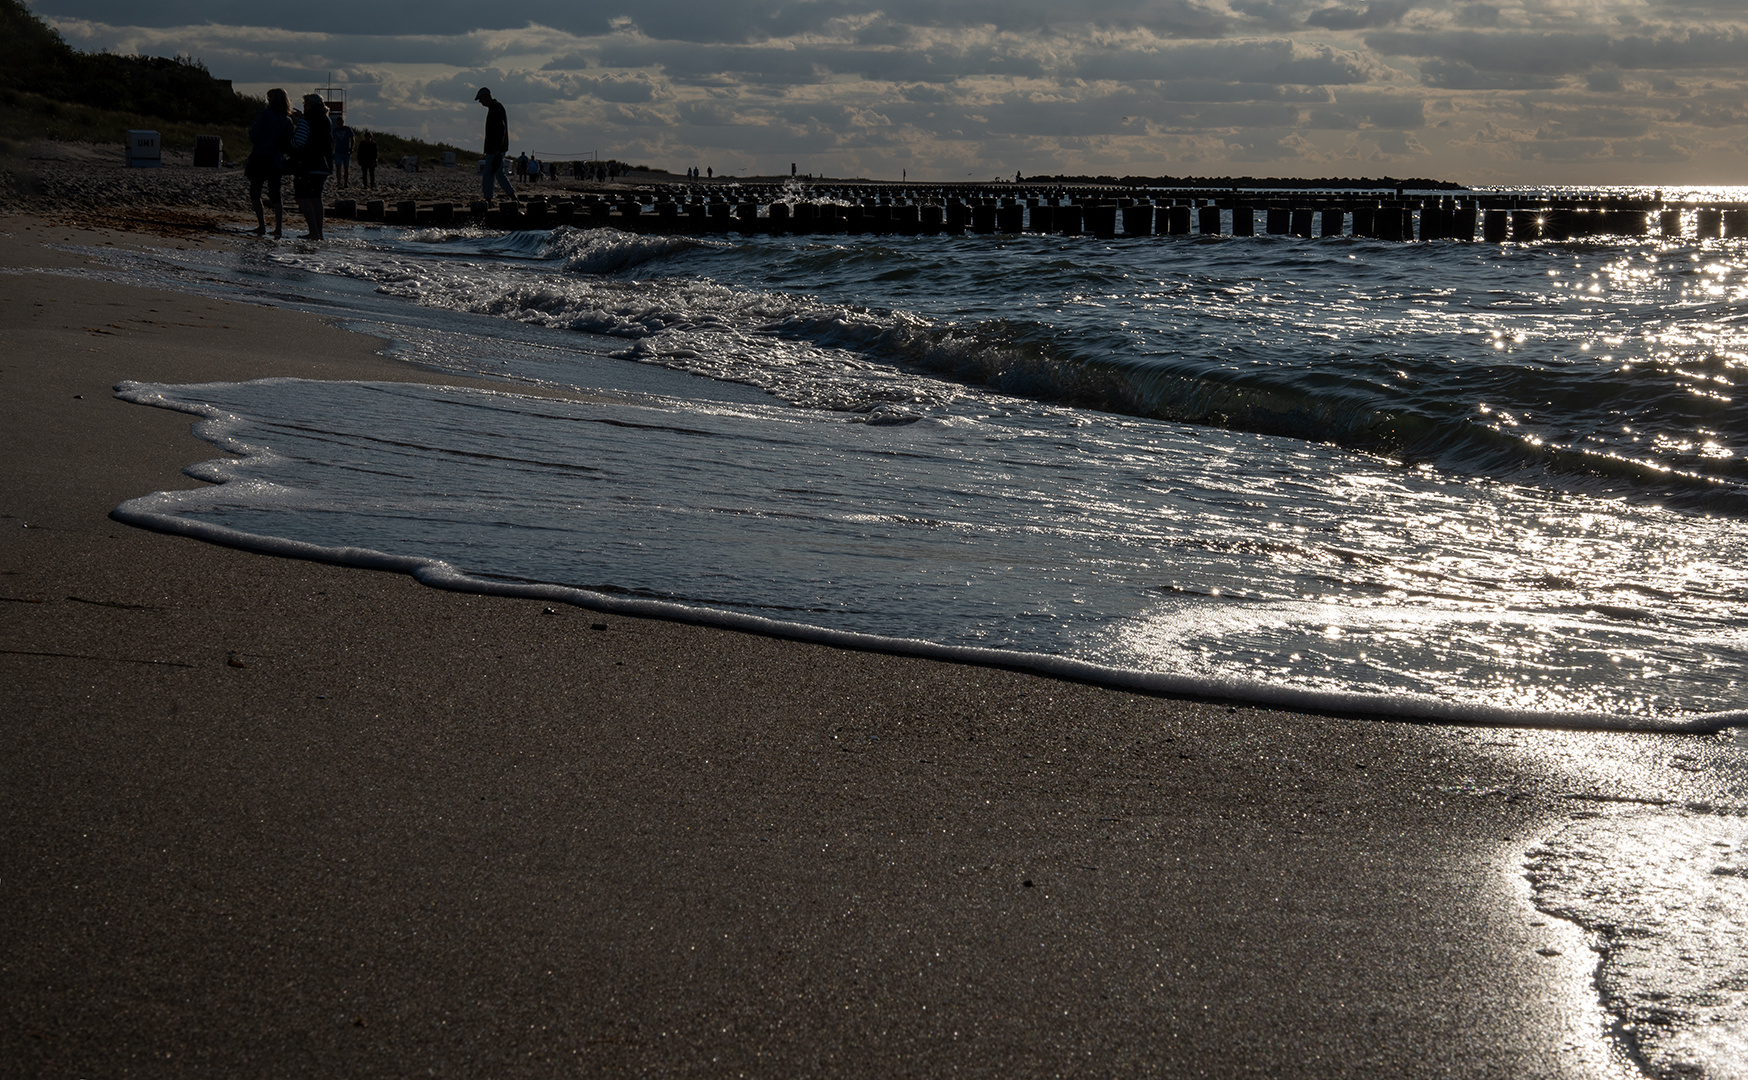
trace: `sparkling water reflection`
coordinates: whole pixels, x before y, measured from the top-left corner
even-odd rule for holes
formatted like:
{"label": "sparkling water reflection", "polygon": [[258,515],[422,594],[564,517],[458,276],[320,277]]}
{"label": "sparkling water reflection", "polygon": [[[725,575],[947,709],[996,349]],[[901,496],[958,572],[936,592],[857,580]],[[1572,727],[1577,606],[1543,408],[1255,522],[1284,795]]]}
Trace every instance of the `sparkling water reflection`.
{"label": "sparkling water reflection", "polygon": [[277,382],[232,386],[136,389],[129,396],[224,415],[223,436],[273,453],[211,469],[225,487],[157,497],[156,511],[252,533],[436,559],[476,576],[558,583],[766,615],[838,630],[1080,658],[1100,665],[1304,691],[1423,696],[1472,705],[1647,717],[1735,708],[1742,698],[1748,563],[1736,523],[1646,505],[1442,474],[1291,440],[1024,405],[889,427],[778,407],[568,402],[412,386]]}

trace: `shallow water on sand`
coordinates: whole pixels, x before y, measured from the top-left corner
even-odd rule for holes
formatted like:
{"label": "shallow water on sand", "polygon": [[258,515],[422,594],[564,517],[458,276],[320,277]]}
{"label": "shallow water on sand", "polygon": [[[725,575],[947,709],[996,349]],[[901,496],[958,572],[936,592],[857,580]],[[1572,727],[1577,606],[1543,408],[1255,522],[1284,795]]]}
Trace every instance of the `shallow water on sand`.
{"label": "shallow water on sand", "polygon": [[1601,958],[1596,982],[1604,1003],[1615,1018],[1616,1036],[1633,1048],[1648,1073],[1660,1077],[1699,1076],[1717,1080],[1748,1078],[1748,816],[1748,798],[1738,798],[1733,805],[1608,805],[1584,815],[1533,851],[1528,868],[1538,908],[1583,926]]}

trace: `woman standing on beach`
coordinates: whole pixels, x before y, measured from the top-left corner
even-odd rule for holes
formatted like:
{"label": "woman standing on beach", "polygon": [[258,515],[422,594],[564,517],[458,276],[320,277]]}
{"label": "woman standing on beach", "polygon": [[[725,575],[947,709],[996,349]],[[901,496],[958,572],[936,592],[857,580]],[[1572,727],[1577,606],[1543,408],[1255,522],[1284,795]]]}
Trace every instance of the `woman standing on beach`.
{"label": "woman standing on beach", "polygon": [[310,230],[301,239],[323,240],[323,188],[332,168],[333,136],[325,102],[319,94],[306,94],[303,99],[303,109],[290,140],[295,162],[293,184],[294,196]]}
{"label": "woman standing on beach", "polygon": [[257,217],[258,227],[254,232],[258,237],[266,234],[265,216],[262,195],[264,185],[275,216],[274,238],[283,236],[282,173],[293,130],[288,96],[282,88],[268,90],[265,105],[250,126],[251,152],[245,166],[245,174],[250,183],[250,203]]}

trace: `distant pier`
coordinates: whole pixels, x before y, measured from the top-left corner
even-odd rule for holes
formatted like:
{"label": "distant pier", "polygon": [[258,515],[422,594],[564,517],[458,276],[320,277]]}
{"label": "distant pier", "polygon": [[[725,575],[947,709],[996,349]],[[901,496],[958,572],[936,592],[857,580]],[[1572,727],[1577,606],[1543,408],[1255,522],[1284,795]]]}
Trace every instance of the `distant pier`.
{"label": "distant pier", "polygon": [[328,216],[406,226],[450,226],[469,223],[497,229],[608,228],[643,234],[704,235],[753,234],[942,235],[1027,233],[1101,238],[1210,235],[1360,236],[1392,241],[1443,240],[1495,242],[1653,236],[1705,239],[1748,236],[1748,202],[1689,203],[1613,196],[1542,197],[1523,194],[1273,190],[1147,189],[1024,185],[902,185],[863,183],[681,183],[595,188],[570,187],[560,180],[540,194],[501,202],[437,203],[336,200]]}

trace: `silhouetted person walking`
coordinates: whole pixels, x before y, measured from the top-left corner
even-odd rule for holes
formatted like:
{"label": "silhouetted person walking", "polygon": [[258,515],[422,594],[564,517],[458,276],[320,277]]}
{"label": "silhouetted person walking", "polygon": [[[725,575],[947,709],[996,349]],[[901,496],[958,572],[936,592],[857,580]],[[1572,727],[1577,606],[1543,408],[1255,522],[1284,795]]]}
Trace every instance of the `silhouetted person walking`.
{"label": "silhouetted person walking", "polygon": [[482,173],[482,198],[489,201],[493,194],[494,180],[508,197],[514,199],[516,192],[505,172],[504,160],[509,144],[506,109],[492,95],[489,88],[481,87],[476,94],[476,100],[488,109],[483,147],[484,167]]}

